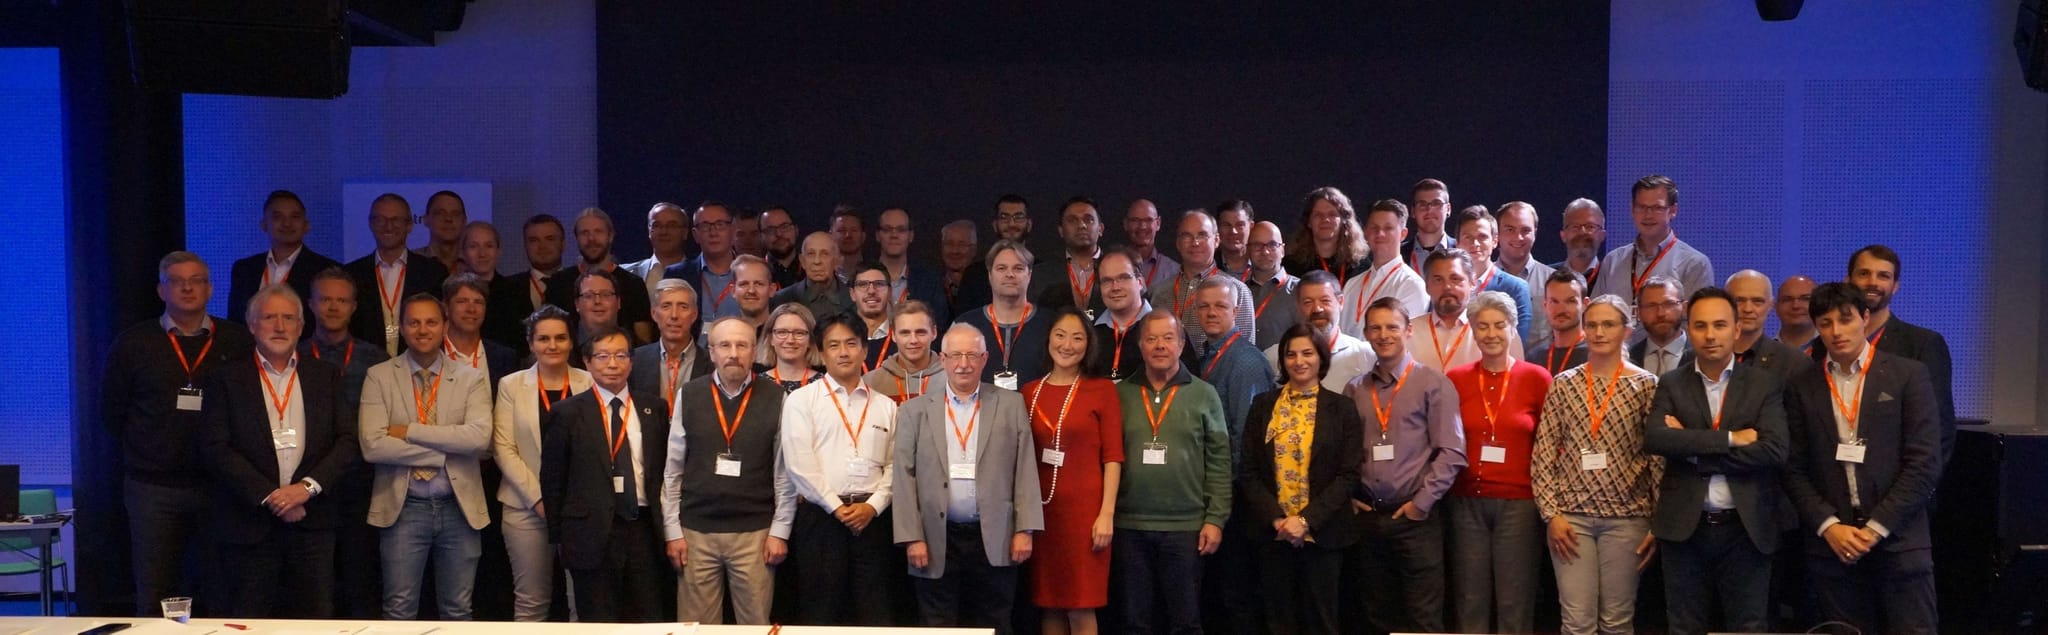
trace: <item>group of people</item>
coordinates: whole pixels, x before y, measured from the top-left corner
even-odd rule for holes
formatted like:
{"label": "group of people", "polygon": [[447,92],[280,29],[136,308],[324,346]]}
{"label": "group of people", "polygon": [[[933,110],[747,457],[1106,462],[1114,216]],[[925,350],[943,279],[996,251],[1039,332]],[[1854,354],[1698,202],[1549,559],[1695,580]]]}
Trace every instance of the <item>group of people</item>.
{"label": "group of people", "polygon": [[[1955,431],[1948,349],[1940,335],[1891,314],[1902,262],[1883,244],[1855,251],[1839,283],[1744,270],[1719,281],[1708,258],[1676,237],[1677,184],[1649,175],[1630,191],[1636,240],[1604,253],[1606,212],[1581,198],[1559,214],[1568,259],[1547,265],[1531,258],[1540,215],[1528,202],[1453,210],[1448,185],[1430,178],[1361,212],[1335,187],[1308,192],[1291,234],[1241,200],[1179,214],[1172,225],[1177,261],[1156,245],[1163,217],[1146,199],[1125,209],[1125,245],[1106,245],[1096,204],[1078,196],[1058,208],[1059,257],[1034,256],[1027,200],[999,198],[986,250],[970,220],[943,225],[938,267],[912,264],[913,215],[890,207],[871,218],[842,206],[824,230],[801,237],[787,209],[658,203],[646,214],[652,256],[623,265],[610,253],[616,228],[603,210],[526,219],[522,237],[530,270],[502,275],[495,226],[468,220],[459,195],[437,192],[420,215],[399,195],[379,196],[367,217],[377,249],[344,266],[306,248],[307,208],[292,192],[273,192],[262,208],[269,249],[233,264],[228,305],[247,326],[206,314],[213,278],[198,255],[174,251],[158,267],[165,314],[118,336],[101,386],[108,426],[121,443],[138,612],[196,588],[187,559],[221,561],[201,612],[246,617],[502,618],[873,625],[985,626],[1010,633],[1018,601],[1031,604],[1045,633],[1131,632],[1532,632],[1545,569],[1551,570],[1565,633],[1628,632],[1644,568],[1658,563],[1670,631],[1801,629],[1831,619],[1874,633],[1936,630],[1928,512]],[[417,221],[432,238],[416,252],[405,240]]]}

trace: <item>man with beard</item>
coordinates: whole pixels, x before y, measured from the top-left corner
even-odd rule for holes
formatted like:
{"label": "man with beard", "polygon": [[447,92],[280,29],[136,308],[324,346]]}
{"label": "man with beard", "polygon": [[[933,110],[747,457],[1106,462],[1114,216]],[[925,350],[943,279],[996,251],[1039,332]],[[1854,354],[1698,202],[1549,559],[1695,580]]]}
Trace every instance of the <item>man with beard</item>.
{"label": "man with beard", "polygon": [[1589,291],[1599,279],[1601,250],[1606,236],[1604,212],[1597,202],[1580,197],[1567,204],[1562,216],[1563,225],[1559,234],[1567,249],[1568,259],[1550,265],[1556,269],[1569,271],[1578,276]]}
{"label": "man with beard", "polygon": [[1138,266],[1140,257],[1128,247],[1116,246],[1107,249],[1097,261],[1097,276],[1105,309],[1094,320],[1097,341],[1106,345],[1096,347],[1096,358],[1087,362],[1091,372],[1118,382],[1142,369],[1138,338],[1131,336],[1134,325],[1153,308],[1145,299],[1146,287]]}
{"label": "man with beard", "polygon": [[[1526,202],[1516,201],[1502,205],[1494,214],[1498,232],[1498,256],[1493,265],[1525,282],[1530,296],[1530,304],[1519,308],[1523,315],[1543,310],[1547,279],[1554,268],[1534,259],[1532,254],[1539,218],[1534,207]],[[1524,335],[1525,341],[1532,342],[1549,339],[1548,320],[1536,319],[1531,321]]]}
{"label": "man with beard", "polygon": [[1070,306],[1081,309],[1091,316],[1099,313],[1102,308],[1096,272],[1097,261],[1101,254],[1099,243],[1102,231],[1098,213],[1092,201],[1081,195],[1068,200],[1061,213],[1059,228],[1065,258],[1059,261],[1047,260],[1038,263],[1033,267],[1031,298],[1049,311]]}
{"label": "man with beard", "polygon": [[1240,278],[1251,292],[1254,303],[1251,307],[1255,324],[1256,342],[1262,346],[1274,343],[1284,330],[1301,320],[1294,300],[1299,279],[1288,274],[1282,263],[1285,247],[1280,229],[1273,222],[1261,221],[1251,227],[1247,241],[1248,263]]}
{"label": "man with beard", "polygon": [[1550,339],[1536,343],[1527,355],[1527,360],[1543,365],[1553,376],[1565,370],[1585,363],[1588,353],[1581,321],[1588,299],[1584,295],[1584,285],[1577,275],[1565,269],[1554,269],[1547,280],[1543,303]]}
{"label": "man with beard", "polygon": [[[1406,350],[1417,362],[1439,372],[1478,361],[1481,356],[1465,309],[1466,304],[1477,291],[1472,272],[1474,257],[1460,248],[1451,247],[1432,252],[1425,261],[1426,283],[1431,300],[1431,312],[1412,319],[1407,332],[1409,339]],[[1508,348],[1510,356],[1518,360],[1523,358],[1523,345],[1518,333],[1510,333]]]}
{"label": "man with beard", "polygon": [[420,221],[429,230],[429,242],[413,253],[436,260],[449,272],[458,271],[460,264],[460,241],[463,229],[468,223],[465,204],[459,195],[451,191],[444,190],[433,193],[428,199],[425,212]]}
{"label": "man with beard", "polygon": [[1685,297],[1684,286],[1670,278],[1655,276],[1645,282],[1635,307],[1637,320],[1646,335],[1628,348],[1630,362],[1655,374],[1660,375],[1689,362],[1690,350],[1685,331],[1680,325],[1683,313],[1681,298]]}
{"label": "man with beard", "polygon": [[881,360],[894,353],[893,336],[889,326],[889,316],[893,303],[888,270],[880,262],[867,261],[856,267],[852,282],[852,297],[855,308],[854,316],[862,322],[866,345],[867,357],[863,363],[863,372],[871,371],[880,365]]}
{"label": "man with beard", "polygon": [[799,260],[798,247],[798,229],[787,209],[779,206],[771,206],[761,212],[760,229],[766,252],[765,256],[772,267],[772,278],[778,288],[784,288],[794,285],[805,277]]}
{"label": "man with beard", "polygon": [[577,280],[585,271],[596,270],[610,278],[618,307],[616,321],[628,334],[634,342],[648,342],[656,338],[656,327],[652,321],[650,301],[644,280],[616,263],[611,252],[615,235],[611,217],[603,209],[585,208],[572,223],[580,261],[574,267],[566,268],[552,275],[547,285],[548,303],[576,312],[581,291]]}
{"label": "man with beard", "polygon": [[1219,230],[1219,237],[1215,261],[1224,273],[1241,276],[1250,265],[1247,245],[1252,224],[1254,211],[1250,202],[1240,199],[1232,199],[1218,205],[1216,213]]}
{"label": "man with beard", "polygon": [[[1329,368],[1321,383],[1324,388],[1339,393],[1354,378],[1367,372],[1377,360],[1371,348],[1362,340],[1344,333],[1339,322],[1343,297],[1339,294],[1340,284],[1332,273],[1319,269],[1314,269],[1301,276],[1296,292],[1296,310],[1303,322],[1309,325],[1317,338],[1327,343],[1331,358]],[[1280,373],[1280,352],[1276,344],[1265,349],[1266,360],[1277,377]]]}
{"label": "man with beard", "polygon": [[[1897,253],[1886,245],[1873,243],[1852,253],[1845,282],[1860,293],[1869,309],[1869,316],[1865,322],[1865,336],[1877,350],[1920,362],[1925,366],[1934,388],[1941,425],[1941,465],[1946,465],[1954,444],[1955,432],[1955,413],[1952,385],[1952,359],[1946,339],[1938,332],[1900,320],[1891,310],[1892,301],[1899,287],[1901,261]],[[1816,347],[1815,360],[1821,357],[1820,347]]]}
{"label": "man with beard", "polygon": [[1161,226],[1161,217],[1154,202],[1144,199],[1136,199],[1129,205],[1123,223],[1129,245],[1139,257],[1137,263],[1142,281],[1148,289],[1169,282],[1179,275],[1181,267],[1177,261],[1159,252],[1156,247],[1156,238]]}

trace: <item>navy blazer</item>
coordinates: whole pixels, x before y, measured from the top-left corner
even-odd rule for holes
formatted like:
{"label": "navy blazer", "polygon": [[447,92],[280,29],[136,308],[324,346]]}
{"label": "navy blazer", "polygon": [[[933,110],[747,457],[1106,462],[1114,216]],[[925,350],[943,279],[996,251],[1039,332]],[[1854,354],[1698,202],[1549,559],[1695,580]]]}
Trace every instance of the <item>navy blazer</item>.
{"label": "navy blazer", "polygon": [[[254,359],[246,358],[228,360],[208,376],[199,432],[203,463],[214,480],[216,497],[211,527],[217,539],[232,544],[251,544],[262,541],[275,528],[286,526],[261,503],[270,493],[279,488],[279,471],[267,410],[274,407]],[[303,458],[289,480],[295,482],[309,477],[320,484],[324,492],[305,503],[306,516],[297,525],[306,529],[333,529],[341,525],[341,513],[336,494],[346,487],[345,476],[361,459],[356,430],[355,405],[343,401],[341,371],[336,366],[307,356],[298,357],[297,383],[291,398],[299,402],[305,419],[299,442]]]}
{"label": "navy blazer", "polygon": [[[344,268],[355,280],[356,292],[356,309],[350,321],[350,332],[354,337],[381,346],[386,342],[382,303],[375,252],[348,263]],[[418,293],[429,293],[439,298],[441,284],[450,274],[438,260],[407,250],[405,258],[405,274],[393,313],[402,313],[404,299]],[[405,348],[402,334],[398,348],[402,352]]]}
{"label": "navy blazer", "polygon": [[[1931,540],[1927,510],[1941,470],[1939,403],[1926,367],[1919,362],[1879,350],[1873,354],[1859,408],[1858,431],[1866,448],[1865,460],[1855,470],[1863,514],[1885,526],[1892,533],[1879,547],[1893,551],[1930,548]],[[1784,476],[1786,489],[1799,515],[1801,531],[1809,535],[1808,552],[1827,556],[1826,546],[1816,535],[1820,524],[1831,516],[1846,522],[1852,520],[1846,473],[1834,458],[1839,441],[1834,420],[1834,402],[1824,364],[1818,364],[1797,377],[1785,395],[1792,454]]]}
{"label": "navy blazer", "polygon": [[[1660,540],[1685,541],[1694,533],[1703,511],[1710,476],[1723,475],[1740,518],[1754,545],[1765,554],[1777,550],[1784,519],[1778,506],[1783,495],[1778,472],[1787,459],[1788,444],[1781,382],[1766,369],[1736,364],[1730,359],[1732,371],[1723,397],[1720,429],[1715,429],[1712,407],[1696,365],[1689,364],[1660,376],[1649,412],[1642,422],[1644,451],[1667,457],[1657,505],[1652,517],[1652,531]],[[1751,428],[1757,431],[1756,441],[1744,447],[1730,447],[1730,433]],[[1677,418],[1684,429],[1671,429],[1664,420],[1667,415]]]}
{"label": "navy blazer", "polygon": [[[267,249],[260,253],[237,260],[232,265],[230,273],[230,293],[225,312],[240,321],[245,316],[248,303],[262,284],[270,253]],[[315,324],[311,295],[313,279],[322,271],[341,264],[332,259],[315,252],[308,247],[302,247],[291,268],[286,274],[284,282],[300,295],[305,311],[305,324]],[[302,335],[302,339],[311,335],[314,329],[307,328]]]}

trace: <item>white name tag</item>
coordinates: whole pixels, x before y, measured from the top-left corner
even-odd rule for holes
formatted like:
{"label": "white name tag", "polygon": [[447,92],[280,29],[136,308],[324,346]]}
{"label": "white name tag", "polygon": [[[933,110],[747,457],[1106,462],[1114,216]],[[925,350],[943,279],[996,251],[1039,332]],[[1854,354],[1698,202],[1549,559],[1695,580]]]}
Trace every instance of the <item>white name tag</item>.
{"label": "white name tag", "polygon": [[871,469],[868,461],[860,458],[850,459],[846,467],[846,473],[849,478],[860,479],[867,478],[870,474]]}
{"label": "white name tag", "polygon": [[1835,459],[1841,462],[1860,464],[1864,462],[1867,447],[1862,445],[1842,443],[1838,444]]}
{"label": "white name tag", "polygon": [[285,428],[281,429],[273,429],[272,432],[274,450],[284,450],[295,449],[299,447],[298,436],[298,430],[290,428]]}
{"label": "white name tag", "polygon": [[741,462],[736,456],[728,455],[723,455],[716,458],[715,471],[716,476],[733,477],[739,477],[741,472]]}
{"label": "white name tag", "polygon": [[1146,445],[1142,450],[1142,463],[1149,465],[1164,465],[1167,463],[1166,458],[1166,446],[1162,444],[1155,444]]}
{"label": "white name tag", "polygon": [[1394,446],[1390,444],[1380,444],[1372,447],[1371,452],[1371,460],[1376,462],[1383,461],[1390,461],[1394,459]]}
{"label": "white name tag", "polygon": [[1504,447],[1487,445],[1483,445],[1481,449],[1480,460],[1486,463],[1504,463],[1506,459],[1506,451]]}
{"label": "white name tag", "polygon": [[1041,462],[1057,467],[1063,466],[1064,460],[1064,452],[1048,448],[1041,451]]}
{"label": "white name tag", "polygon": [[200,389],[187,387],[179,390],[176,405],[177,409],[183,411],[200,411],[202,407],[202,393]]}
{"label": "white name tag", "polygon": [[1001,388],[1014,391],[1018,389],[1018,377],[1015,372],[1007,372],[998,373],[993,377],[995,385]]}
{"label": "white name tag", "polygon": [[976,464],[972,463],[960,463],[949,465],[949,478],[959,480],[975,480]]}
{"label": "white name tag", "polygon": [[1588,471],[1605,470],[1608,466],[1608,459],[1606,453],[1585,453],[1581,455],[1581,464],[1582,470]]}
{"label": "white name tag", "polygon": [[624,493],[625,489],[624,478],[623,476],[612,476],[612,484],[615,494]]}

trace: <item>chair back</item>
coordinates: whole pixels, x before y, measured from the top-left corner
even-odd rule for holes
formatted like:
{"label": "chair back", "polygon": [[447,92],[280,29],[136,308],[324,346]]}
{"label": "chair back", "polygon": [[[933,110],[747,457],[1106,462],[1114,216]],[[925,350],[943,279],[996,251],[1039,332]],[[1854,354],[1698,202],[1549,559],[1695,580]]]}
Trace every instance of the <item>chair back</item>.
{"label": "chair back", "polygon": [[[35,490],[20,490],[19,495],[19,513],[24,516],[51,514],[57,512],[56,498],[53,489],[37,489]],[[0,538],[0,552],[13,552],[30,553],[35,546],[27,536]],[[60,536],[61,532],[52,537]]]}

